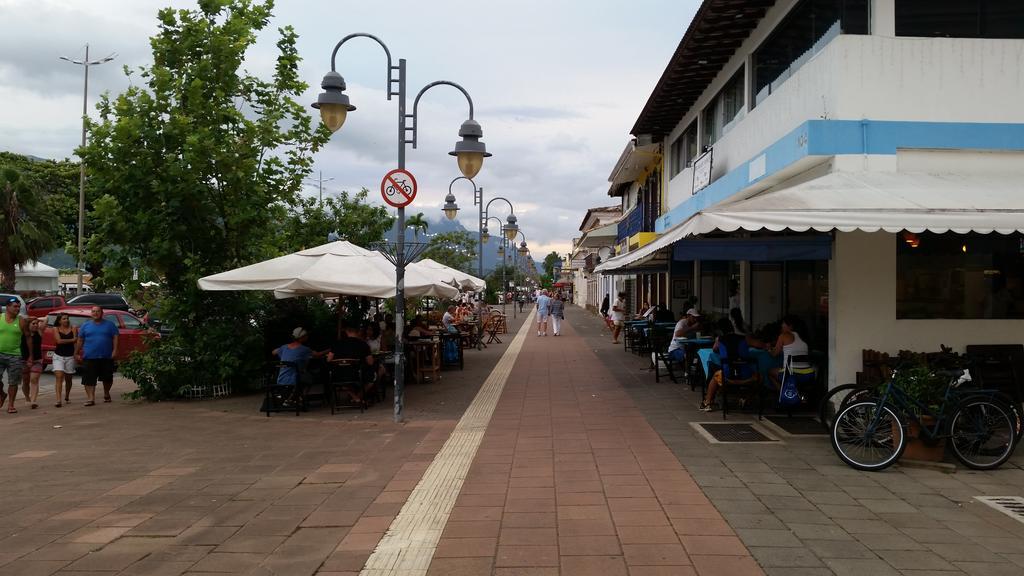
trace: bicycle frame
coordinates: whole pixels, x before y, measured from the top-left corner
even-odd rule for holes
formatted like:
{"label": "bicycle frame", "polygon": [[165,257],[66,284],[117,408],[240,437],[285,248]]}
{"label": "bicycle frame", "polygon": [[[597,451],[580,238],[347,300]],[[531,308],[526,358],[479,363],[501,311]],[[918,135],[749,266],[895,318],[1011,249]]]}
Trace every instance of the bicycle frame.
{"label": "bicycle frame", "polygon": [[[879,398],[877,404],[881,406],[888,406],[898,412],[901,417],[908,418],[916,423],[921,431],[930,439],[938,439],[944,437],[942,430],[948,416],[948,408],[959,401],[957,391],[963,377],[951,379],[947,386],[940,406],[937,412],[933,412],[930,407],[910,396],[894,384],[898,371],[894,369],[885,390]],[[998,392],[997,390],[973,389],[968,393],[981,395]],[[868,429],[873,432],[883,411],[878,411]],[[934,420],[934,427],[928,426],[922,421],[926,416]],[[963,373],[967,378],[966,382],[970,382],[969,371]]]}

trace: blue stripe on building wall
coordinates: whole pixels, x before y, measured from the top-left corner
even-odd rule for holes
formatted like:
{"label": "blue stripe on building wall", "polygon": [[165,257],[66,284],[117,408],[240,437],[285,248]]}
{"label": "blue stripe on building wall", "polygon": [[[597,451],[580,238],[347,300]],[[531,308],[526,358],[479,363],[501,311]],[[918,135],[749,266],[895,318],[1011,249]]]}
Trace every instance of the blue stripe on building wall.
{"label": "blue stripe on building wall", "polygon": [[695,195],[668,211],[657,220],[655,231],[660,233],[684,221],[695,213],[726,200],[759,180],[772,175],[808,156],[827,156],[857,154],[894,155],[899,148],[984,150],[1003,151],[1024,151],[1024,124],[958,123],[852,120],[811,120],[802,124],[754,157],[765,156],[765,173],[757,179],[749,180],[749,160],[720,177]]}

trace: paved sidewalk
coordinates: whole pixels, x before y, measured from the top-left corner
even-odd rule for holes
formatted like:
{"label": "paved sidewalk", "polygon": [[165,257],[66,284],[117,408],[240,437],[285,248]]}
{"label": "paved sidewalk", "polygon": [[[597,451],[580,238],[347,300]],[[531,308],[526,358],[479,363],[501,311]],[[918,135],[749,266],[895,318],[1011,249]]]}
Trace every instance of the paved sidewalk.
{"label": "paved sidewalk", "polygon": [[587,576],[716,574],[738,576],[762,573],[749,552],[615,379],[576,333],[572,320],[563,326],[564,337],[538,337],[531,331],[507,383],[434,555],[429,574],[441,576],[474,575],[517,576],[536,575]]}
{"label": "paved sidewalk", "polygon": [[[711,444],[691,429],[692,422],[721,422],[721,412],[699,413],[699,393],[665,379],[656,384],[647,359],[623,351],[621,345],[613,346],[601,320],[592,314],[573,306],[567,313],[568,320],[585,338],[589,348],[597,352],[601,367],[623,388],[767,573],[787,576],[868,575],[1024,575],[1024,524],[974,500],[975,496],[1024,496],[1024,451],[1020,451],[999,470],[981,472],[960,468],[953,472],[897,466],[880,473],[859,472],[844,465],[833,452],[826,435],[792,436],[764,425],[783,441],[769,444]],[[753,416],[730,412],[729,421],[754,421]]]}
{"label": "paved sidewalk", "polygon": [[[407,388],[406,424],[394,425],[390,401],[362,413],[351,411],[332,416],[326,407],[300,415],[280,413],[268,418],[258,412],[260,395],[197,402],[135,403],[122,401],[85,408],[80,401],[56,410],[49,396],[36,411],[19,402],[17,415],[0,414],[0,482],[5,490],[0,520],[0,575],[176,576],[182,574],[310,575],[317,572],[357,574],[508,344],[467,352],[465,371],[443,371],[441,381]],[[81,399],[81,389],[76,386],[73,397]]]}

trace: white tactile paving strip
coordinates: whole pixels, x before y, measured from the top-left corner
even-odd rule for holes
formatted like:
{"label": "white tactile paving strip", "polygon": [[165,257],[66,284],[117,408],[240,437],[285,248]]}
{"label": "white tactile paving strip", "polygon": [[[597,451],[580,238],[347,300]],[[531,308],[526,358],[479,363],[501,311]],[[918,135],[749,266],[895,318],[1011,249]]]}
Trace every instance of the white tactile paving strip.
{"label": "white tactile paving strip", "polygon": [[533,312],[524,323],[464,414],[449,438],[430,465],[361,571],[361,576],[425,576],[440,538],[512,368],[533,325]]}

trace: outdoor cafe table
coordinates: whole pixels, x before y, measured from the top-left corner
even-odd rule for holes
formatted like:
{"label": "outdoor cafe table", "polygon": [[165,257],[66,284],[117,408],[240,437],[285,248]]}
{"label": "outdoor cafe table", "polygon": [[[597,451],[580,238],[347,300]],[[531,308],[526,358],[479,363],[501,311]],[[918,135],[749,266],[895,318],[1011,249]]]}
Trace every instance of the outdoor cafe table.
{"label": "outdoor cafe table", "polygon": [[[779,367],[778,359],[765,350],[757,348],[750,348],[749,352],[751,357],[755,362],[763,381],[766,381],[769,371],[774,367]],[[710,377],[709,368],[709,364],[721,365],[721,361],[718,355],[710,348],[698,350],[698,352],[704,372],[705,380]]]}

